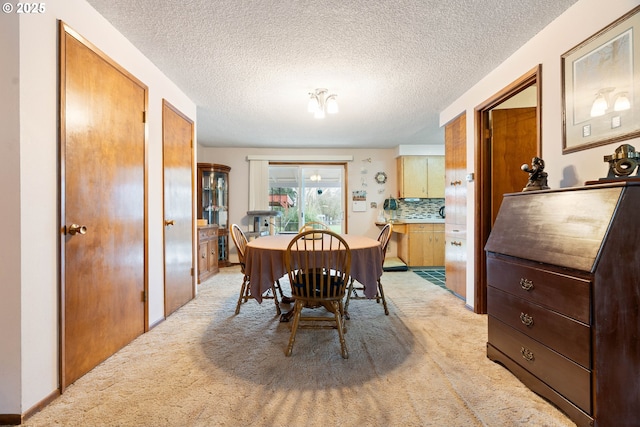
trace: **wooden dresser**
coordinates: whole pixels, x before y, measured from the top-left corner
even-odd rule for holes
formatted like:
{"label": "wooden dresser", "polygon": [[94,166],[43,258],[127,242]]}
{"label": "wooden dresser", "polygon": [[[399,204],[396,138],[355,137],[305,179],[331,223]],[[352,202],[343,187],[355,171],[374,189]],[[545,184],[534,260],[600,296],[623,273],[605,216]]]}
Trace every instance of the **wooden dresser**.
{"label": "wooden dresser", "polygon": [[487,253],[488,357],[506,367],[531,389],[554,403],[580,426],[640,426],[640,182],[617,182],[568,189],[506,194],[485,249]]}

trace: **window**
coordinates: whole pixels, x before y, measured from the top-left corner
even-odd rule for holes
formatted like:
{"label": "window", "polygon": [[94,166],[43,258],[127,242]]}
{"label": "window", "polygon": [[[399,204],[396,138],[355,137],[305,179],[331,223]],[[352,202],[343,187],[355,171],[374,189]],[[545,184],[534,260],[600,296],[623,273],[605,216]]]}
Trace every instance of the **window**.
{"label": "window", "polygon": [[346,165],[310,164],[306,165],[276,164],[269,164],[269,204],[271,209],[281,211],[282,215],[275,218],[276,233],[297,232],[304,223],[312,221],[318,221],[327,224],[331,230],[340,233],[345,232],[346,226],[344,222],[345,198],[345,186],[344,181]]}

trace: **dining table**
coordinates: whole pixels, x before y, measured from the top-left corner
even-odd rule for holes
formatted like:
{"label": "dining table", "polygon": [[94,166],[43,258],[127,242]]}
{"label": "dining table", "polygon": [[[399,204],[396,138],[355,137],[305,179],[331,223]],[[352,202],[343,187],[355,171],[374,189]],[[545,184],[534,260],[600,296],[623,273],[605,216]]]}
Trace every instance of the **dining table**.
{"label": "dining table", "polygon": [[[284,257],[288,246],[296,233],[261,236],[247,243],[245,258],[245,271],[250,278],[250,290],[256,301],[261,302],[263,293],[270,289],[275,282],[287,274],[284,264]],[[364,293],[367,298],[375,298],[377,293],[377,282],[383,273],[382,266],[382,252],[380,242],[376,239],[365,236],[353,234],[340,234],[350,248],[351,256],[350,277],[365,286]]]}

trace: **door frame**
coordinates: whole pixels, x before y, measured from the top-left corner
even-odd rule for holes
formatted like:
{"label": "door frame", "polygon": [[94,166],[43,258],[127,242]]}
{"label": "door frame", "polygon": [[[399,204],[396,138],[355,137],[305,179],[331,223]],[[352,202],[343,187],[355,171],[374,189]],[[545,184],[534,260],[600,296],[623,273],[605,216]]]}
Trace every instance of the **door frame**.
{"label": "door frame", "polygon": [[474,298],[474,312],[483,314],[487,312],[487,288],[485,244],[491,231],[491,161],[490,124],[489,111],[508,99],[516,95],[532,85],[536,84],[537,97],[536,108],[537,136],[537,155],[541,157],[541,137],[542,125],[541,121],[542,103],[542,64],[538,65],[475,108],[475,124],[476,132],[475,145],[476,171],[476,193],[474,211],[474,259],[475,263]]}

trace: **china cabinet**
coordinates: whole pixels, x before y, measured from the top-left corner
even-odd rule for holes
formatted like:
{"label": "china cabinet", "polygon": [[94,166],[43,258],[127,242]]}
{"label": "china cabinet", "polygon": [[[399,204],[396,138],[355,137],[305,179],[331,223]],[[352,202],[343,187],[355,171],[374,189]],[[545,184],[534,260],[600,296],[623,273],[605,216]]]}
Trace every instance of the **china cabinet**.
{"label": "china cabinet", "polygon": [[229,264],[228,258],[229,238],[228,222],[229,190],[229,173],[231,168],[225,165],[206,163],[198,163],[198,210],[197,215],[199,219],[206,219],[208,225],[217,225],[217,247],[218,267],[223,267]]}
{"label": "china cabinet", "polygon": [[204,226],[198,227],[198,283],[200,283],[219,271],[218,248],[218,225],[208,225]]}

